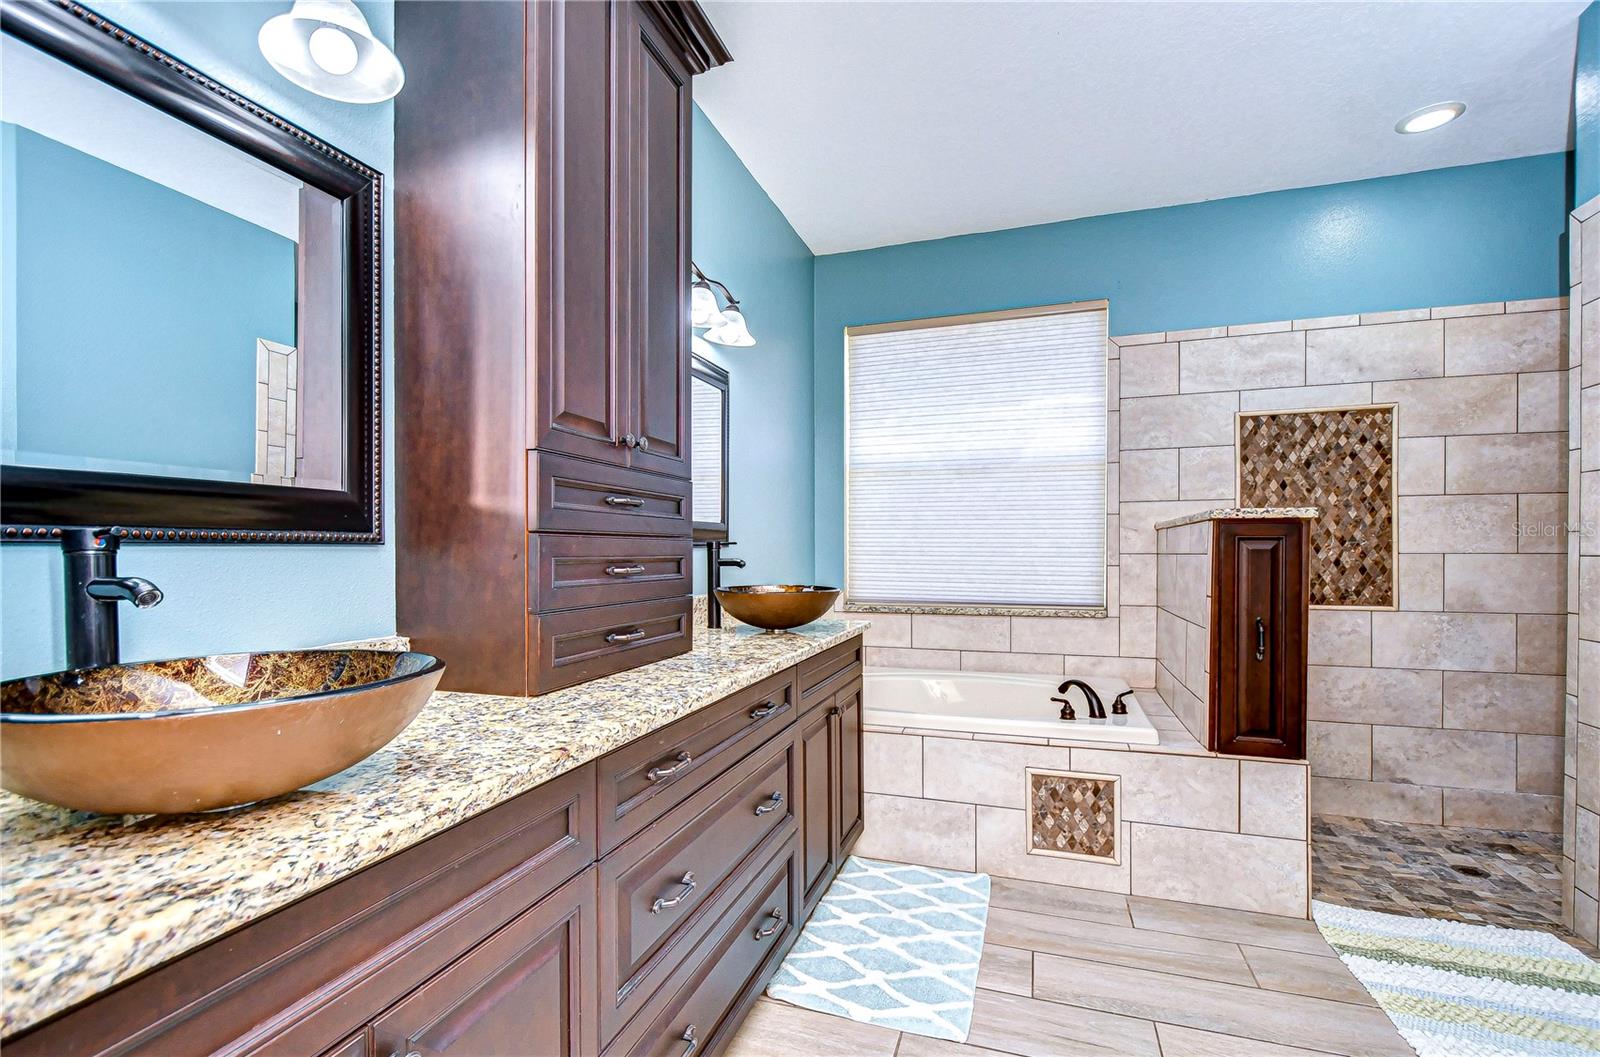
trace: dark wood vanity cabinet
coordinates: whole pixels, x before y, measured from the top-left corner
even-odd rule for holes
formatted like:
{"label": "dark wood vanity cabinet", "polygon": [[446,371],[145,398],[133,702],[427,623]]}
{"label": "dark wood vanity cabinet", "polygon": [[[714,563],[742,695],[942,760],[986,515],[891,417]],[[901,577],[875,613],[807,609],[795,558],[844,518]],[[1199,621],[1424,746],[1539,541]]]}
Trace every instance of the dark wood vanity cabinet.
{"label": "dark wood vanity cabinet", "polygon": [[[690,364],[688,319],[691,77],[731,58],[696,4],[682,2],[460,3],[453,0],[418,0],[396,7],[397,44],[420,40],[396,109],[397,413],[397,622],[400,633],[447,660],[446,689],[538,694],[687,651],[691,647],[689,575],[662,575],[660,544],[602,565],[585,590],[552,591],[547,554],[610,548],[594,536],[663,537],[688,546],[692,530],[689,506]],[[642,593],[626,589],[636,576],[653,585]]]}
{"label": "dark wood vanity cabinet", "polygon": [[855,842],[861,828],[861,639],[857,637],[484,812],[3,1042],[8,1057],[309,1057],[682,1057],[712,1057],[726,1048]]}
{"label": "dark wood vanity cabinet", "polygon": [[1210,750],[1225,754],[1300,759],[1305,755],[1309,574],[1307,521],[1300,519],[1235,519],[1215,522],[1213,547],[1210,721]]}

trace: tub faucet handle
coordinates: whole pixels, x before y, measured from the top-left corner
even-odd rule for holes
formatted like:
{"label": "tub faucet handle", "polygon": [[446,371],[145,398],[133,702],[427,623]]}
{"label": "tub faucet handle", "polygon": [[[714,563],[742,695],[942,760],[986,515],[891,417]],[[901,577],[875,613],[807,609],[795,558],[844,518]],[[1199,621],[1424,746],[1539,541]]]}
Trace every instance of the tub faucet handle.
{"label": "tub faucet handle", "polygon": [[1134,696],[1134,691],[1130,689],[1118,694],[1113,703],[1111,710],[1112,715],[1124,715],[1128,714],[1128,709],[1124,699]]}
{"label": "tub faucet handle", "polygon": [[1060,719],[1064,721],[1071,721],[1076,719],[1076,715],[1069,700],[1063,697],[1052,697],[1050,701],[1061,704]]}

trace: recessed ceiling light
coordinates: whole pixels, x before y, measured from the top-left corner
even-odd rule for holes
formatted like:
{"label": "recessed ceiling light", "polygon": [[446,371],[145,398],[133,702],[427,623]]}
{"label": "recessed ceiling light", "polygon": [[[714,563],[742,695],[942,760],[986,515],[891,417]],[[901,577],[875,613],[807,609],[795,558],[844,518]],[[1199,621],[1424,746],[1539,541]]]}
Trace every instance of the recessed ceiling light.
{"label": "recessed ceiling light", "polygon": [[1440,127],[1460,117],[1466,109],[1466,103],[1452,101],[1434,104],[1414,110],[1401,119],[1395,126],[1395,132],[1403,134],[1414,134],[1429,131]]}

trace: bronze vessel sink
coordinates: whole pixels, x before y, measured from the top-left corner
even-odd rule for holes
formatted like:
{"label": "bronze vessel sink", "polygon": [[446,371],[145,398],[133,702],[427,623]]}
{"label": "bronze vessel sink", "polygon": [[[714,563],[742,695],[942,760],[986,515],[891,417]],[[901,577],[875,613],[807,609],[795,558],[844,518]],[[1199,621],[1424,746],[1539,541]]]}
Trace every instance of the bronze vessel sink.
{"label": "bronze vessel sink", "polygon": [[441,679],[444,663],[427,654],[360,650],[311,650],[221,655],[81,669],[0,682],[0,788],[71,809],[117,814],[180,813],[236,806],[289,792],[348,768],[386,745],[415,718]]}
{"label": "bronze vessel sink", "polygon": [[808,585],[754,585],[718,588],[716,594],[723,608],[741,622],[768,630],[787,630],[807,624],[820,618],[829,611],[840,592],[836,588]]}

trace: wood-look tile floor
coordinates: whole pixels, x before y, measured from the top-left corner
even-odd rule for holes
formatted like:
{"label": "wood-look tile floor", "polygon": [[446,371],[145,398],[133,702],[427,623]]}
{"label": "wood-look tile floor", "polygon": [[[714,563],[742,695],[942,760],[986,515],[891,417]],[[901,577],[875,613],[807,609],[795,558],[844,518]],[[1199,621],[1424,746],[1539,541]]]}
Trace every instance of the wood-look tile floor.
{"label": "wood-look tile floor", "polygon": [[762,998],[728,1050],[728,1057],[1088,1057],[1093,1054],[1144,1057],[1285,1057],[1333,1054],[1355,1057],[1410,1057],[1412,1051],[1310,922],[996,877],[970,1038],[964,1045],[944,1042],[808,1011]]}

